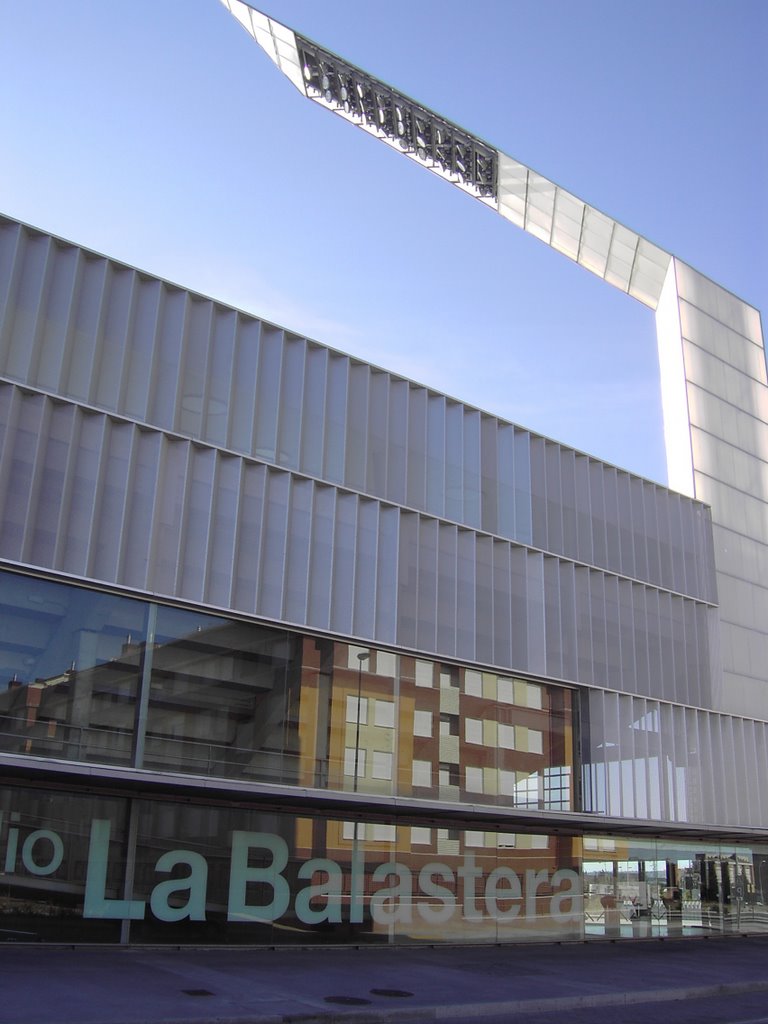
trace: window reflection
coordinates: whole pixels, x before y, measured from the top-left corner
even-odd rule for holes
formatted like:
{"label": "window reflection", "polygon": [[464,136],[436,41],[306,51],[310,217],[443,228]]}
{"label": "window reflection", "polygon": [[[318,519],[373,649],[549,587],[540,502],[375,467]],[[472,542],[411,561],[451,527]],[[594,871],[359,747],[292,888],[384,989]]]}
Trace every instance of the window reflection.
{"label": "window reflection", "polygon": [[262,781],[298,781],[298,713],[302,658],[302,638],[288,633],[167,608],[158,609],[157,636],[151,659],[151,680],[144,761],[146,766],[207,775],[237,776]]}
{"label": "window reflection", "polygon": [[0,679],[6,684],[0,695],[0,728],[2,748],[10,752],[78,760],[130,764],[134,732],[135,705],[144,650],[147,608],[143,603],[88,590],[10,574],[0,574]]}
{"label": "window reflection", "polygon": [[264,807],[167,800],[130,799],[6,785],[0,789],[0,861],[4,870],[0,896],[0,941],[117,942],[121,932],[133,942],[184,943],[329,943],[505,942],[654,937],[768,932],[768,847],[647,839],[624,835],[570,836],[490,830],[477,820],[474,830],[417,817],[396,821],[300,816]]}
{"label": "window reflection", "polygon": [[123,895],[127,833],[127,800],[95,794],[87,795],[41,789],[3,787],[0,791],[0,859],[3,869],[0,891],[0,942],[118,942],[120,937],[120,921],[114,918],[86,917],[84,908],[92,823],[95,819],[110,822],[109,834],[104,844],[106,857],[99,895],[111,901]]}
{"label": "window reflection", "polygon": [[0,668],[8,685],[0,697],[0,742],[6,751],[72,760],[133,765],[178,772],[387,795],[401,794],[440,800],[496,803],[530,809],[572,810],[573,735],[570,691],[529,681],[188,610],[144,602],[14,574],[0,574]]}
{"label": "window reflection", "polygon": [[[153,909],[131,925],[132,942],[341,943],[487,942],[579,938],[582,933],[581,891],[574,839],[377,821],[321,819],[244,808],[192,807],[140,802],[134,896]],[[230,855],[230,839],[237,831],[249,844],[250,883],[238,889],[237,854]],[[195,868],[169,884],[155,866],[176,855]],[[262,872],[275,854],[283,882]],[[160,879],[162,897],[152,895]],[[233,914],[233,901],[242,903]]]}
{"label": "window reflection", "polygon": [[768,913],[765,908],[768,895],[768,859],[764,851],[745,848],[726,848],[698,843],[675,844],[662,841],[620,840],[607,837],[584,837],[583,844],[584,908],[586,937],[605,935],[614,938],[660,937],[740,931],[763,931],[768,929]]}

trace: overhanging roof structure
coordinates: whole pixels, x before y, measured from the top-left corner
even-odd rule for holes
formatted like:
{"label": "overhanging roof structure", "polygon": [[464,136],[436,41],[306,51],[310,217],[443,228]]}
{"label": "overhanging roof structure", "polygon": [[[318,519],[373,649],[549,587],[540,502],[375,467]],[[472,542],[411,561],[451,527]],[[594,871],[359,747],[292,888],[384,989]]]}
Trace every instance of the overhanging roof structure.
{"label": "overhanging roof structure", "polygon": [[660,298],[671,255],[530,168],[310,40],[239,0],[220,0],[304,96],[345,119],[487,205],[502,216],[618,288],[655,310]]}
{"label": "overhanging roof structure", "polygon": [[723,688],[716,701],[722,710],[768,718],[768,383],[760,313],[658,246],[530,168],[362,70],[240,0],[220,0],[301,94],[421,165],[655,312],[669,486],[712,506],[721,626]]}

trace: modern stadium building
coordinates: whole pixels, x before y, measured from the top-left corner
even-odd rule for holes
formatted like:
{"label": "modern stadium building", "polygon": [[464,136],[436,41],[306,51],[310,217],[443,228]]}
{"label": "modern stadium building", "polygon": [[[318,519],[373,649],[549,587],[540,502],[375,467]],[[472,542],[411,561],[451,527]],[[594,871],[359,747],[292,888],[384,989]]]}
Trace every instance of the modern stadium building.
{"label": "modern stadium building", "polygon": [[221,0],[303,94],[420,163],[656,312],[670,490],[353,357],[9,218],[0,221],[0,940],[206,944],[492,942],[768,932],[768,381],[759,313],[682,262],[526,167],[346,62],[236,0]]}

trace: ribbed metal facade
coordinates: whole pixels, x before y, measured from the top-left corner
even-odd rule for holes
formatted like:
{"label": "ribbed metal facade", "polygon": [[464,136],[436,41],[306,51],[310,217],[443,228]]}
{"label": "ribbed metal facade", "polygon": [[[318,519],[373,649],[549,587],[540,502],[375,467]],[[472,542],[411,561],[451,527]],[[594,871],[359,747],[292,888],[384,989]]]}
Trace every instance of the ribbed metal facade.
{"label": "ribbed metal facade", "polygon": [[7,560],[174,598],[412,650],[534,674],[700,704],[708,701],[710,605],[697,600],[554,556],[287,471],[6,383],[0,386],[2,518],[0,556]]}
{"label": "ribbed metal facade", "polygon": [[709,508],[429,390],[195,294],[11,221],[3,221],[0,236],[0,557],[7,563],[409,652],[582,687],[583,810],[619,816],[721,824],[768,825],[768,802],[753,782],[768,766],[765,724],[712,714],[720,655]]}
{"label": "ribbed metal facade", "polygon": [[411,649],[668,699],[706,704],[710,693],[708,617],[715,596],[708,509],[700,504],[378,369],[111,261],[9,222],[1,233],[5,296],[0,367],[6,379],[35,389],[36,395],[7,383],[0,398],[5,428],[3,479],[7,481],[1,557],[93,579]]}
{"label": "ribbed metal facade", "polygon": [[708,511],[700,504],[411,382],[105,258],[8,222],[0,232],[0,265],[3,269],[4,317],[1,328],[0,370],[4,377],[172,433],[276,465],[421,512],[710,602],[715,598]]}

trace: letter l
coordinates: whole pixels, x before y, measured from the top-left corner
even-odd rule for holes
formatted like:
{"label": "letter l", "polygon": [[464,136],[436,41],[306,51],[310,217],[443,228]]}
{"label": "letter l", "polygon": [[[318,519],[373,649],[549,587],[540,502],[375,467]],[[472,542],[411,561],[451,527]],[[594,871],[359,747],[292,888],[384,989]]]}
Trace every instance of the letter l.
{"label": "letter l", "polygon": [[145,903],[140,900],[106,899],[106,887],[111,821],[104,819],[93,819],[91,825],[83,917],[88,918],[127,920],[142,920],[145,914]]}

